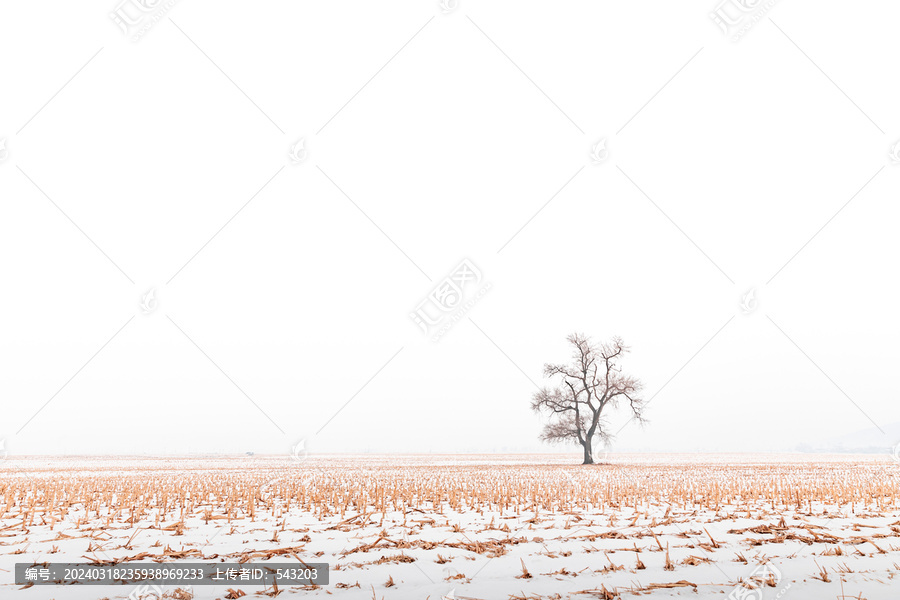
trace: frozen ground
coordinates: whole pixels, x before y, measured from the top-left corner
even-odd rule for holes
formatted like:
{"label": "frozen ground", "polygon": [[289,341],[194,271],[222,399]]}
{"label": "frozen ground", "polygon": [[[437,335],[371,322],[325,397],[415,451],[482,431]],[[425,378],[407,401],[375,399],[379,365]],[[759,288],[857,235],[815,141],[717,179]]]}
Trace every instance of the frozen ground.
{"label": "frozen ground", "polygon": [[[299,461],[284,457],[82,458],[11,457],[0,464],[0,599],[126,599],[135,587],[37,586],[22,590],[11,582],[15,562],[235,561],[330,562],[331,584],[316,588],[289,587],[278,590],[278,598],[386,599],[505,599],[720,598],[725,600],[866,598],[872,600],[900,598],[900,465],[885,456],[833,455],[612,455],[606,464],[583,467],[574,456],[546,455],[464,456],[315,456]],[[232,585],[164,590],[166,597],[208,599],[275,594],[274,589]]]}

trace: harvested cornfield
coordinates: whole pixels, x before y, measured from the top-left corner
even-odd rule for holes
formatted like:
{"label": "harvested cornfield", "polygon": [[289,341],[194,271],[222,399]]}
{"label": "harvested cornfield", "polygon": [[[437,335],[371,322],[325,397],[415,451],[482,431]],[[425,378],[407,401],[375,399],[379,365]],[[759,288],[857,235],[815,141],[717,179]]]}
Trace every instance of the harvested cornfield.
{"label": "harvested cornfield", "polygon": [[[110,565],[140,561],[327,562],[331,565],[330,585],[265,589],[251,586],[178,588],[145,592],[169,597],[222,598],[261,594],[284,597],[541,599],[655,597],[793,598],[844,597],[887,598],[900,582],[900,465],[885,456],[681,456],[619,455],[593,466],[573,465],[571,457],[538,455],[502,456],[311,456],[299,461],[286,457],[7,459],[0,470],[0,568],[12,572],[15,562],[87,562]],[[20,593],[30,598],[138,598],[128,587],[36,586]],[[3,598],[18,588],[6,581]]]}

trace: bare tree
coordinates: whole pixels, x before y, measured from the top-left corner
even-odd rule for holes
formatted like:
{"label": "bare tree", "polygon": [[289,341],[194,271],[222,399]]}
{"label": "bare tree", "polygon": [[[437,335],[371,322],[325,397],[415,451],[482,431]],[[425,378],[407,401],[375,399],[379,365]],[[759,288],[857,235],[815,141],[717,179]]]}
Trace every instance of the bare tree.
{"label": "bare tree", "polygon": [[596,344],[582,334],[574,333],[566,339],[574,347],[572,363],[568,364],[545,364],[544,377],[558,378],[559,382],[555,388],[543,388],[534,394],[531,406],[535,412],[549,414],[549,422],[544,426],[541,439],[548,442],[565,442],[573,439],[583,446],[584,454],[584,464],[594,464],[592,446],[595,439],[608,442],[611,437],[604,416],[604,410],[618,407],[622,399],[626,400],[634,418],[642,422],[645,403],[638,395],[644,386],[638,379],[622,374],[621,360],[630,350],[618,336],[606,343]]}

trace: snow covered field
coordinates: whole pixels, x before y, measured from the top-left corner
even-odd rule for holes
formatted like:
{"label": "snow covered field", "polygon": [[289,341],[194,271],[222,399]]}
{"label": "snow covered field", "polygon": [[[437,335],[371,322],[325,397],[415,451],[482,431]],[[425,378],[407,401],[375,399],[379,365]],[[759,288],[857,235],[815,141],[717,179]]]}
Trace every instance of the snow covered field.
{"label": "snow covered field", "polygon": [[[604,464],[583,467],[577,457],[560,455],[346,456],[304,457],[79,458],[11,457],[0,463],[0,598],[55,599],[137,598],[135,586],[34,586],[23,590],[11,583],[16,562],[230,561],[327,562],[332,566],[329,586],[278,588],[279,598],[387,599],[505,599],[720,598],[725,600],[866,598],[870,600],[900,598],[900,465],[885,455],[611,455]],[[163,589],[165,598],[234,598],[277,594],[273,588],[230,585]]]}

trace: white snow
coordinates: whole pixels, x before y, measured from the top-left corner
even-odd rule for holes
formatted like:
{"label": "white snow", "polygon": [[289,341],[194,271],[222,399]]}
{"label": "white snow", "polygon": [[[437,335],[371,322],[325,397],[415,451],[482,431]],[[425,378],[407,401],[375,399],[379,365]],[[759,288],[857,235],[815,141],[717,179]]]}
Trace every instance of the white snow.
{"label": "white snow", "polygon": [[[134,587],[36,586],[20,591],[11,582],[15,562],[118,561],[149,553],[143,560],[330,562],[331,584],[314,589],[282,588],[279,598],[389,599],[588,599],[614,597],[757,599],[865,598],[874,600],[900,597],[900,466],[888,457],[853,455],[612,455],[608,464],[580,466],[576,457],[559,455],[423,456],[313,456],[301,463],[286,457],[80,458],[10,457],[0,468],[0,571],[0,598],[49,599],[128,598]],[[195,496],[178,527],[181,498],[166,498],[172,510],[152,509],[131,518],[132,489],[149,496],[175,481],[216,491]],[[332,514],[320,515],[282,497],[287,489],[311,489],[314,484],[348,496],[366,499],[361,506],[331,504]],[[379,505],[378,493],[393,482],[418,488],[416,503]],[[238,588],[255,598],[260,586],[193,587],[194,599],[226,598],[226,587]],[[465,485],[467,498],[434,502],[434,491],[454,483]],[[742,499],[721,504],[711,495],[718,481],[723,489],[744,489]],[[105,490],[111,505],[97,504],[89,493],[65,498],[72,489]],[[54,511],[29,509],[35,491],[54,499]],[[253,518],[245,511],[247,497],[258,497]],[[800,501],[783,502],[788,489],[798,490]],[[707,499],[684,495],[689,489],[706,490]],[[29,490],[10,505],[11,488]],[[814,493],[833,500],[806,502],[803,496]],[[240,505],[230,512],[222,499],[229,495]],[[497,506],[502,497],[519,499],[508,506]],[[781,490],[781,501],[773,501],[774,490]],[[830,582],[817,579],[824,569]],[[68,503],[64,519],[59,507]]]}

